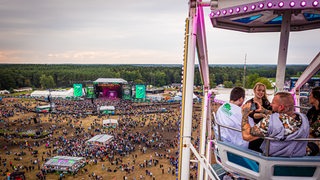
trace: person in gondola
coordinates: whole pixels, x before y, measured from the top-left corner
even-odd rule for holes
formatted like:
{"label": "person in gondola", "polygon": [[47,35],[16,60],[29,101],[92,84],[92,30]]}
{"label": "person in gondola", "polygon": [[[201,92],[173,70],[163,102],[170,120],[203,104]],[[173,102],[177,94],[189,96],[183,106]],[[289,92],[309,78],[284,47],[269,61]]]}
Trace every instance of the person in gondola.
{"label": "person in gondola", "polygon": [[[220,106],[216,113],[216,122],[222,125],[223,125],[238,129],[241,129],[241,116],[242,118],[241,110],[241,106],[244,102],[245,96],[245,90],[241,87],[234,87],[231,92],[229,102],[227,102]],[[228,142],[245,148],[248,148],[248,142],[244,141],[242,138],[241,132],[239,132],[229,129],[222,127],[221,128],[221,133],[220,131],[222,141]],[[218,128],[216,124],[215,128],[215,132],[218,137]]]}
{"label": "person in gondola", "polygon": [[249,141],[255,140],[261,137],[269,137],[275,139],[275,140],[270,141],[269,151],[267,151],[267,140],[265,139],[260,147],[265,155],[268,153],[269,156],[296,157],[306,156],[307,142],[303,141],[291,141],[298,138],[307,138],[309,135],[309,123],[306,115],[298,112],[295,112],[294,101],[292,94],[285,92],[278,92],[274,97],[271,104],[272,108],[272,111],[270,111],[257,104],[258,106],[256,111],[263,113],[266,115],[259,123],[251,127],[248,119],[250,113],[252,113],[252,110],[250,110],[251,103],[243,104],[242,111],[242,135],[244,140]]}
{"label": "person in gondola", "polygon": [[[262,113],[254,111],[258,108],[257,107],[256,103],[260,104],[262,107],[268,110],[272,110],[272,108],[269,101],[267,97],[266,90],[266,85],[260,82],[257,82],[254,87],[253,89],[254,95],[255,96],[246,102],[246,103],[250,102],[251,103],[251,107],[252,113],[249,114],[249,117],[253,118],[254,124],[258,124],[266,115]],[[255,151],[259,152],[263,152],[262,151],[260,148],[261,145],[264,139],[260,138],[249,142],[249,144],[248,148]]]}
{"label": "person in gondola", "polygon": [[[310,129],[310,137],[313,138],[320,138],[320,87],[318,86],[319,87],[315,87],[310,91],[309,96],[309,103],[313,106],[308,110],[307,115],[309,121]],[[318,155],[319,153],[319,141],[317,142],[308,142],[308,154],[312,156]]]}

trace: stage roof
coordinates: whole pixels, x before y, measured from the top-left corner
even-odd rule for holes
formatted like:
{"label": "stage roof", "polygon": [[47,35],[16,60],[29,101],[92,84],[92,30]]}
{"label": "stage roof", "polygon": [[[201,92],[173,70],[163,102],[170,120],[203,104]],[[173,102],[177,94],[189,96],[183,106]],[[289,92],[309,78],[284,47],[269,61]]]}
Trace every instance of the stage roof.
{"label": "stage roof", "polygon": [[93,82],[96,83],[110,83],[121,84],[125,84],[129,83],[125,80],[121,78],[99,78],[95,81]]}

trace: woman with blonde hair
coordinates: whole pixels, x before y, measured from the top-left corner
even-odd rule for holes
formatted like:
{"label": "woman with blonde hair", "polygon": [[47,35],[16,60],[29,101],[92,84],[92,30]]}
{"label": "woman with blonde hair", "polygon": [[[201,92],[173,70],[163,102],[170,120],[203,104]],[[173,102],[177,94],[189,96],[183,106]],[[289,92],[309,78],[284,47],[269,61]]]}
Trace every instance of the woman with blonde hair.
{"label": "woman with blonde hair", "polygon": [[[268,110],[272,110],[272,108],[270,104],[270,102],[267,97],[266,90],[266,85],[260,82],[257,82],[253,88],[254,96],[254,97],[246,102],[251,102],[251,109],[253,112],[248,116],[252,118],[255,124],[259,123],[266,115],[262,113],[255,112],[256,109],[258,105],[255,104],[257,103],[264,108]],[[249,142],[249,149],[254,150],[259,152],[263,152],[262,151],[260,148],[261,145],[264,139],[260,138],[259,139]]]}

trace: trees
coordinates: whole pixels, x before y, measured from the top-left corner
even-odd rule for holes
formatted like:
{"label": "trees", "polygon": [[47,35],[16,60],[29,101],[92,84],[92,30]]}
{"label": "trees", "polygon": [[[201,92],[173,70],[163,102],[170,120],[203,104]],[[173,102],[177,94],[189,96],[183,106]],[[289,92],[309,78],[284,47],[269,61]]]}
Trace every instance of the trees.
{"label": "trees", "polygon": [[[0,89],[6,89],[30,86],[36,89],[39,88],[72,87],[72,83],[81,83],[85,84],[94,81],[98,78],[122,78],[129,82],[133,82],[139,84],[148,84],[158,86],[169,85],[173,83],[181,83],[182,71],[182,65],[99,65],[70,65],[60,64],[56,65],[28,64],[0,64]],[[211,88],[215,87],[218,84],[222,84],[226,82],[225,86],[242,86],[243,78],[243,66],[239,65],[215,65],[209,67],[209,79]],[[245,81],[246,83],[245,88],[252,88],[257,81],[262,81],[270,88],[267,78],[274,78],[276,75],[276,65],[247,65],[247,75]],[[289,65],[287,67],[286,76],[288,80],[290,77],[299,75],[306,67],[306,65]],[[202,81],[197,64],[195,68],[194,83],[195,86],[202,86]]]}
{"label": "trees", "polygon": [[40,81],[40,82],[42,89],[48,89],[55,88],[56,86],[55,82],[54,81],[52,76],[51,75],[47,76],[44,74],[42,76],[41,74]]}
{"label": "trees", "polygon": [[245,88],[253,88],[254,86],[257,82],[260,82],[266,85],[267,89],[271,89],[273,88],[271,82],[268,78],[262,77],[261,77],[256,73],[254,74],[252,74],[246,77],[246,84]]}

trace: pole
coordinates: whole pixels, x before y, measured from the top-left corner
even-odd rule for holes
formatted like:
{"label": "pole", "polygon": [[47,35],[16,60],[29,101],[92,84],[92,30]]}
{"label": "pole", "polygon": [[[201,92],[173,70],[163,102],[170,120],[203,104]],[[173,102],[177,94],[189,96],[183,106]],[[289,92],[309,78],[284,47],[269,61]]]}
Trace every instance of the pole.
{"label": "pole", "polygon": [[291,12],[289,11],[287,11],[282,14],[283,18],[281,26],[280,43],[279,45],[278,62],[276,77],[276,91],[283,91],[284,86],[285,74],[286,64],[287,56],[290,31],[291,19]]}
{"label": "pole", "polygon": [[184,72],[182,102],[182,113],[180,133],[180,143],[179,172],[178,179],[185,180],[189,179],[190,173],[190,147],[191,141],[192,119],[193,97],[194,73],[194,67],[196,42],[197,24],[197,10],[196,1],[190,0],[189,17],[189,25],[186,29],[188,38],[187,41],[187,52],[185,53],[184,66]]}
{"label": "pole", "polygon": [[243,81],[243,88],[247,87],[245,86],[246,80],[246,61],[247,53],[245,53],[245,57],[244,68]]}

